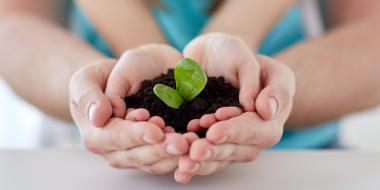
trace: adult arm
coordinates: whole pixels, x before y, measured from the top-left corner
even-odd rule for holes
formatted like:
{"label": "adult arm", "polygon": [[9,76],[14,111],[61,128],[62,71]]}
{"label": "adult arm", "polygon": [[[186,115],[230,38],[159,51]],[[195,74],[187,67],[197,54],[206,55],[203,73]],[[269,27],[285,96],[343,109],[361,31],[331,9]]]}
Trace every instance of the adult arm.
{"label": "adult arm", "polygon": [[53,21],[59,20],[51,15],[52,9],[59,8],[58,3],[61,1],[37,0],[30,1],[16,0],[9,1],[5,0],[0,0],[0,74],[10,85],[16,93],[43,111],[59,118],[70,120],[68,86],[70,78],[75,71],[87,64],[105,57],[80,40],[72,36]]}
{"label": "adult arm", "polygon": [[287,124],[287,128],[303,127],[333,120],[350,113],[370,108],[380,103],[380,56],[379,52],[380,48],[380,25],[378,21],[380,9],[379,2],[370,0],[364,1],[350,1],[337,0],[332,1],[334,6],[330,6],[330,10],[335,12],[335,27],[325,35],[300,44],[276,56],[278,60],[289,65],[295,73],[297,84],[297,90],[293,110]]}

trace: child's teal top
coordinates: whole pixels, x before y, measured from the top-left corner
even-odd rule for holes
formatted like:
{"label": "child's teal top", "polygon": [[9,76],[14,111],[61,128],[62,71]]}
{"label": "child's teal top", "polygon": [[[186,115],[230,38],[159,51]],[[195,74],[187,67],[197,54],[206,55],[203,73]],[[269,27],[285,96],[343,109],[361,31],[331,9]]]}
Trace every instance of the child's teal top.
{"label": "child's teal top", "polygon": [[[165,8],[163,10],[158,7],[153,7],[152,10],[155,17],[168,41],[177,49],[182,50],[186,44],[198,35],[207,22],[209,18],[207,11],[210,1],[206,0],[201,1],[197,0],[161,0]],[[275,54],[284,49],[301,41],[305,38],[304,30],[299,7],[293,7],[272,30],[262,44],[259,50],[261,54],[271,55]],[[339,123],[335,122],[300,130],[289,131],[285,131],[282,140],[273,148],[286,149],[309,148],[318,148],[327,146],[335,140]],[[112,56],[112,53],[105,43],[96,32],[84,15],[75,7],[74,10],[74,29],[79,35],[108,56]]]}

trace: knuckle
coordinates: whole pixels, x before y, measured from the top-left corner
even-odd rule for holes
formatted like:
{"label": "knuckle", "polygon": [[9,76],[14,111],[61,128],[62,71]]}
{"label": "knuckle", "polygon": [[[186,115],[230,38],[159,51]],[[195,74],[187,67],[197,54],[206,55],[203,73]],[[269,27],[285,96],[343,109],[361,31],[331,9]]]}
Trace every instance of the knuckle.
{"label": "knuckle", "polygon": [[154,160],[167,158],[168,156],[166,153],[166,151],[160,150],[158,151],[153,151],[152,158],[153,160],[154,158]]}
{"label": "knuckle", "polygon": [[129,58],[134,55],[134,53],[138,50],[136,49],[131,49],[133,50],[128,50],[122,53],[121,57],[120,55],[120,60],[125,60]]}
{"label": "knuckle", "polygon": [[225,160],[229,158],[233,158],[237,156],[237,154],[240,154],[236,151],[239,151],[236,149],[236,145],[229,145],[222,147],[223,149],[224,150],[214,151],[218,160]]}
{"label": "knuckle", "polygon": [[200,172],[196,173],[201,176],[209,175],[215,172],[216,172],[217,168],[215,166],[207,165],[209,166],[206,166],[202,169],[198,171]]}
{"label": "knuckle", "polygon": [[115,131],[114,136],[113,134],[115,140],[120,145],[123,150],[127,150],[129,149],[137,146],[143,144],[142,136],[145,134],[148,134],[143,131],[143,127],[141,127],[129,126],[125,128],[120,132]]}
{"label": "knuckle", "polygon": [[112,147],[116,147],[114,149],[126,150],[127,148],[122,146],[124,146],[123,140],[122,142],[123,139],[120,134],[117,130],[110,130],[112,131],[108,131],[110,132],[108,133],[106,142]]}
{"label": "knuckle", "polygon": [[248,132],[244,133],[243,132],[243,137],[245,137],[241,139],[244,139],[244,142],[250,142],[257,138],[258,134],[257,130],[255,126],[250,126],[248,130]]}

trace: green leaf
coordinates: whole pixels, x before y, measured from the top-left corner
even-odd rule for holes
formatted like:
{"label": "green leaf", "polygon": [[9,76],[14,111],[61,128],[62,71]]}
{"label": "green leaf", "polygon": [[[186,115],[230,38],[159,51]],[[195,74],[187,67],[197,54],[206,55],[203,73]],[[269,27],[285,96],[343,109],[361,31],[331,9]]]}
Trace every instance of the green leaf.
{"label": "green leaf", "polygon": [[183,59],[177,63],[175,68],[174,73],[176,85],[176,89],[183,99],[187,101],[190,101],[198,95],[205,87],[207,83],[207,76],[206,74],[197,62],[189,58],[185,58]]}
{"label": "green leaf", "polygon": [[174,89],[168,86],[161,84],[156,84],[153,89],[154,94],[162,100],[166,105],[175,109],[179,109],[180,107],[184,102],[184,101],[180,94]]}

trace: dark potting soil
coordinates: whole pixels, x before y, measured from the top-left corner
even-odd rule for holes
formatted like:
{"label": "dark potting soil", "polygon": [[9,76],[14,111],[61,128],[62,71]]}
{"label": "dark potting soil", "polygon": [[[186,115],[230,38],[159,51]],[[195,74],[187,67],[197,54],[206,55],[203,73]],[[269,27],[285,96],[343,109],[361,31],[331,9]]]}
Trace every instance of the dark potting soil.
{"label": "dark potting soil", "polygon": [[[130,96],[125,99],[127,107],[132,108],[144,108],[149,111],[151,116],[161,116],[165,121],[166,126],[170,126],[174,128],[176,132],[183,133],[187,131],[186,127],[189,121],[193,119],[198,119],[205,114],[214,113],[219,107],[234,106],[240,106],[238,97],[239,95],[239,89],[233,87],[225,81],[224,77],[208,77],[208,81],[206,86],[202,92],[195,98],[192,101],[184,103],[178,110],[169,107],[158,98],[153,92],[153,87],[158,83],[164,84],[173,88],[175,88],[174,69],[169,69],[167,74],[163,74],[151,80],[147,80],[143,81],[138,92],[134,95]],[[201,134],[198,135],[204,136],[204,130]]]}

